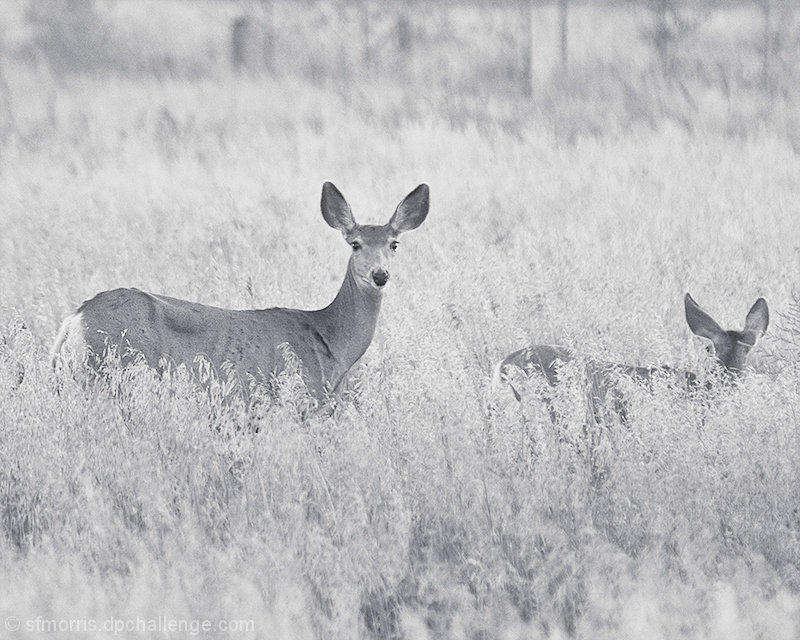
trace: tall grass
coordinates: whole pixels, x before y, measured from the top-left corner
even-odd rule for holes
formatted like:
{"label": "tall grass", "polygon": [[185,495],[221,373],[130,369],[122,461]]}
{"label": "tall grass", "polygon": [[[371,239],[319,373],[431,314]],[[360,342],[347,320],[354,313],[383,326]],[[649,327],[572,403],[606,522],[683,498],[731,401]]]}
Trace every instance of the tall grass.
{"label": "tall grass", "polygon": [[[0,591],[1,617],[23,625],[12,637],[39,638],[49,620],[62,625],[45,637],[113,637],[114,624],[164,618],[215,624],[211,637],[305,638],[796,637],[800,602],[798,371],[790,352],[800,236],[795,219],[800,162],[784,129],[770,120],[737,136],[701,116],[690,129],[667,117],[588,133],[575,110],[568,131],[518,103],[497,99],[467,106],[485,117],[465,116],[468,96],[433,105],[408,98],[397,104],[365,85],[356,96],[287,79],[73,78],[34,82],[27,67],[5,67],[13,92],[15,121],[0,152],[0,460],[0,557],[6,588]],[[271,410],[248,415],[218,387],[200,393],[182,373],[162,381],[146,370],[121,372],[123,394],[91,393],[68,379],[57,394],[46,354],[61,319],[95,292],[124,285],[231,308],[320,307],[332,299],[344,274],[348,248],[321,220],[318,189],[326,178],[337,182],[362,222],[382,221],[407,190],[425,180],[432,188],[430,219],[402,244],[373,345],[353,372],[354,398],[329,415],[305,415],[291,383]],[[565,419],[554,426],[532,380],[520,406],[488,391],[493,361],[528,342],[562,342],[589,356],[633,364],[687,366],[703,372],[702,345],[688,338],[681,303],[687,290],[727,326],[735,326],[759,294],[769,301],[774,323],[751,357],[755,371],[738,385],[692,401],[663,385],[648,393],[632,385],[630,425],[602,427],[595,453],[604,468],[602,483],[587,463],[578,382],[560,390]]]}

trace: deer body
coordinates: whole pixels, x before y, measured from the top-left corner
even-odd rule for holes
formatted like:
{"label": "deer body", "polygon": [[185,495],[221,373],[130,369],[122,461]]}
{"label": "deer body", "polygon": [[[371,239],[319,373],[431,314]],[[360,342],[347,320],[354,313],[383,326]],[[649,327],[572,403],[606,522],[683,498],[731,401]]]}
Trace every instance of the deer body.
{"label": "deer body", "polygon": [[427,215],[429,198],[427,185],[421,185],[404,199],[387,225],[358,225],[341,193],[330,183],[324,183],[322,199],[322,213],[329,225],[341,231],[353,250],[344,280],[336,297],[327,307],[317,310],[274,308],[258,310],[229,310],[131,289],[119,289],[103,292],[82,304],[77,312],[64,321],[53,349],[54,365],[66,350],[96,371],[100,371],[110,346],[114,347],[124,366],[141,354],[147,364],[157,369],[164,360],[169,365],[191,364],[201,355],[218,369],[227,363],[242,377],[252,376],[258,383],[283,370],[286,361],[280,347],[287,344],[300,361],[309,390],[319,399],[336,390],[349,370],[368,348],[375,332],[384,287],[389,277],[388,264],[396,249],[399,233],[419,227]]}
{"label": "deer body", "polygon": [[[508,355],[495,366],[494,377],[495,385],[503,379],[512,366],[520,369],[529,377],[533,375],[543,376],[552,387],[558,383],[558,367],[574,359],[574,353],[566,347],[555,345],[533,345],[518,350]],[[684,377],[688,384],[694,384],[696,377],[692,372],[674,369],[668,366],[646,367],[595,361],[588,361],[587,372],[591,377],[616,374],[622,374],[640,381],[648,381],[655,375],[674,375]],[[512,391],[518,396],[518,392],[512,387]]]}

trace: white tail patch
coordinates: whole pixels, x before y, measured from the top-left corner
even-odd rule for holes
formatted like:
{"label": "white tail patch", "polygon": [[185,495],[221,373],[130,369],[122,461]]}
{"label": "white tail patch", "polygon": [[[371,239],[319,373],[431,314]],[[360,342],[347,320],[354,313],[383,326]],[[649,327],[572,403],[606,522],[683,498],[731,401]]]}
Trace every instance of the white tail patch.
{"label": "white tail patch", "polygon": [[52,368],[57,371],[67,365],[71,370],[75,370],[75,365],[84,364],[88,357],[88,345],[85,339],[83,319],[80,311],[65,318],[61,325],[50,353]]}
{"label": "white tail patch", "polygon": [[503,374],[502,369],[504,364],[504,360],[499,360],[493,368],[493,372],[491,386],[491,393],[496,394],[499,392],[500,388],[503,383]]}
{"label": "white tail patch", "polygon": [[506,395],[505,391],[510,391],[514,398],[518,401],[522,400],[521,394],[514,385],[512,381],[513,377],[509,379],[509,373],[508,366],[517,364],[507,358],[497,362],[493,368],[490,390],[491,396],[496,399]]}

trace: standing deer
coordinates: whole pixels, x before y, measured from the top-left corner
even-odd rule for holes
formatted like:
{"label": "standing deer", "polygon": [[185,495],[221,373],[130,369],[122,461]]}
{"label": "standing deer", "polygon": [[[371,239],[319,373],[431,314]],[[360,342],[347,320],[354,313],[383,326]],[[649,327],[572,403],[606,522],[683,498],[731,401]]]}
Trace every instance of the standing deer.
{"label": "standing deer", "polygon": [[[764,298],[758,298],[747,314],[743,331],[723,330],[717,322],[695,302],[688,292],[684,298],[686,320],[692,332],[697,335],[710,340],[709,350],[725,377],[732,378],[743,372],[749,351],[766,331],[769,321],[768,307]],[[601,407],[610,400],[613,409],[624,422],[627,418],[625,402],[615,383],[620,373],[647,384],[657,375],[676,376],[680,382],[690,387],[696,384],[695,373],[665,367],[639,367],[621,364],[589,361],[586,366],[588,402],[595,419],[599,419]],[[543,375],[550,386],[555,387],[559,382],[558,369],[560,365],[573,359],[573,353],[563,346],[533,345],[511,353],[494,367],[493,387],[497,388],[504,381],[508,383],[517,400],[521,400],[521,394],[507,377],[513,367],[519,368],[528,376]]]}
{"label": "standing deer", "polygon": [[419,227],[426,218],[429,208],[429,187],[422,183],[404,198],[386,225],[361,225],[356,223],[350,207],[341,193],[331,182],[325,182],[322,188],[321,209],[324,221],[342,233],[352,250],[344,280],[335,299],[326,307],[317,311],[274,307],[260,310],[228,310],[132,289],[117,289],[100,293],[84,303],[62,323],[52,350],[54,367],[65,356],[77,357],[79,363],[100,374],[110,348],[119,355],[124,366],[140,358],[157,370],[164,364],[190,366],[198,356],[205,357],[217,371],[226,363],[243,379],[249,377],[257,382],[266,382],[286,367],[281,345],[288,345],[299,360],[308,389],[319,400],[336,391],[348,371],[365,352],[373,337],[380,309],[383,290],[389,279],[389,264],[397,249],[399,234]]}

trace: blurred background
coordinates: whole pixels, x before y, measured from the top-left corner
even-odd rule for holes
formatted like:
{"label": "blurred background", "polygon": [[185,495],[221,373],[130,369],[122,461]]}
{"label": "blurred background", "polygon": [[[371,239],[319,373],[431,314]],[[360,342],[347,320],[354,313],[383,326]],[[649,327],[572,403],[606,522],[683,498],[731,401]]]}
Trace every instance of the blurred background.
{"label": "blurred background", "polygon": [[800,43],[796,0],[712,1],[643,0],[623,2],[439,0],[431,2],[363,0],[4,0],[0,17],[0,135],[13,130],[23,133],[31,114],[20,113],[18,95],[29,91],[32,77],[44,97],[43,112],[35,121],[52,118],[60,79],[77,74],[223,80],[233,75],[264,76],[319,85],[382,115],[413,118],[433,111],[457,121],[489,119],[512,125],[532,115],[549,119],[565,136],[669,119],[690,130],[702,126],[741,135],[764,123],[787,135],[796,151],[799,141],[797,108]]}

